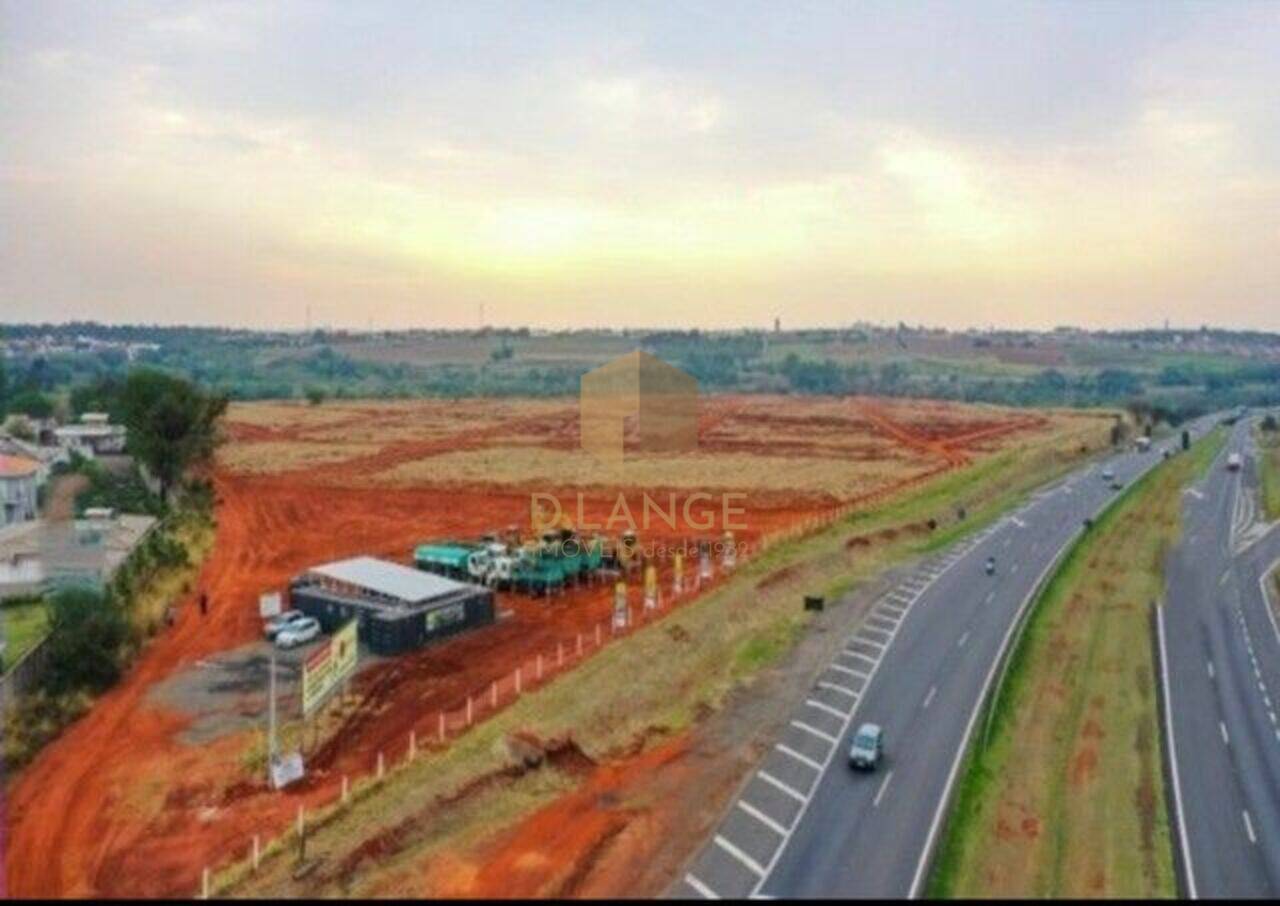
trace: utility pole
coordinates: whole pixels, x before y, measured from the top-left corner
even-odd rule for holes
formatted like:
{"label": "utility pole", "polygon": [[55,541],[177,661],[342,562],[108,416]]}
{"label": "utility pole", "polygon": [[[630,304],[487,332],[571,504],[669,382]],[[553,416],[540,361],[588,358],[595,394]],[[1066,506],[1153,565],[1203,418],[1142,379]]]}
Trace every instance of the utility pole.
{"label": "utility pole", "polygon": [[278,756],[277,747],[276,677],[276,653],[273,647],[270,657],[270,669],[268,699],[268,776],[269,784],[273,779],[270,771]]}

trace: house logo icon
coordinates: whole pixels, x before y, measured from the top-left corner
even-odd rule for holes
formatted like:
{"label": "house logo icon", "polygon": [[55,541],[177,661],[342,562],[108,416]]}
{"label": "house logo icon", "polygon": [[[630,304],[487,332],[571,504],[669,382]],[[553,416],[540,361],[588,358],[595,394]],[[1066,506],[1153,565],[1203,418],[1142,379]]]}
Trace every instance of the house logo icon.
{"label": "house logo icon", "polygon": [[580,386],[580,441],[582,449],[601,459],[620,461],[635,455],[688,452],[698,449],[698,384],[693,376],[653,355],[637,349],[583,375]]}

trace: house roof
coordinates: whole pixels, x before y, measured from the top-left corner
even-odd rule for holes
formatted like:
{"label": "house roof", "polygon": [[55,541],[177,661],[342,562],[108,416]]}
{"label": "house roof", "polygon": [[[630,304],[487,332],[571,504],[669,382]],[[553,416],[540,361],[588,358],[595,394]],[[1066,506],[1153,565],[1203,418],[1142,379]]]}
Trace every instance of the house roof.
{"label": "house roof", "polygon": [[24,478],[36,475],[40,467],[39,462],[23,457],[0,454],[0,478]]}
{"label": "house roof", "polygon": [[307,575],[326,578],[412,604],[416,604],[471,588],[466,584],[398,564],[365,556],[315,566],[307,571]]}

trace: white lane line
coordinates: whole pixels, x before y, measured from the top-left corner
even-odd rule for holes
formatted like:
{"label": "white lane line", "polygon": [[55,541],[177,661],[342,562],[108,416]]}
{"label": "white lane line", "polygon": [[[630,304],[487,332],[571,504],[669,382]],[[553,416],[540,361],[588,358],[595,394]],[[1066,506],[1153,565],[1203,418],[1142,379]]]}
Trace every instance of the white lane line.
{"label": "white lane line", "polygon": [[1220,721],[1220,730],[1223,741],[1225,745],[1230,745],[1228,732],[1224,722]]}
{"label": "white lane line", "polygon": [[806,796],[797,790],[771,774],[763,770],[758,770],[756,776],[791,798],[803,804],[807,802]]}
{"label": "white lane line", "polygon": [[854,643],[866,644],[881,650],[882,652],[887,646],[887,642],[882,643],[862,635],[863,630],[859,630],[859,633],[854,636]]}
{"label": "white lane line", "polygon": [[766,875],[763,867],[751,857],[721,835],[715,835],[715,842],[719,847],[733,857],[759,877]]}
{"label": "white lane line", "polygon": [[720,899],[719,895],[707,885],[691,873],[686,873],[684,880],[686,884],[692,888],[705,899],[712,900],[716,900]]}
{"label": "white lane line", "polygon": [[1245,827],[1246,833],[1251,844],[1255,844],[1256,846],[1257,841],[1250,815],[1248,810],[1243,810],[1242,815]]}
{"label": "white lane line", "polygon": [[958,647],[964,647],[967,642],[970,635],[969,631],[967,631],[958,639]]}
{"label": "white lane line", "polygon": [[858,694],[855,690],[837,683],[825,681],[818,681],[816,685],[821,688],[840,693],[852,698],[857,698]]}
{"label": "white lane line", "polygon": [[923,702],[922,707],[923,709],[927,709],[937,693],[937,685],[931,686]]}
{"label": "white lane line", "polygon": [[782,836],[787,836],[788,829],[756,807],[750,803],[743,799],[739,799],[737,804],[740,809],[770,829]]}
{"label": "white lane line", "polygon": [[837,738],[808,724],[798,720],[792,719],[789,724],[797,728],[829,743],[834,745],[838,742]]}
{"label": "white lane line", "polygon": [[860,673],[850,668],[837,664],[833,663],[829,664],[827,669],[834,670],[843,674],[859,678],[864,678],[865,674]]}
{"label": "white lane line", "polygon": [[1214,666],[1212,661],[1207,661],[1207,670],[1208,676],[1211,680],[1215,678],[1215,673]]}
{"label": "white lane line", "polygon": [[843,712],[827,704],[814,699],[809,699],[805,701],[807,705],[828,713],[842,720],[848,717],[847,712]]}
{"label": "white lane line", "polygon": [[987,596],[984,603],[990,604],[994,600],[995,596],[995,591],[991,591]]}
{"label": "white lane line", "polygon": [[893,772],[891,769],[884,779],[873,801],[873,807],[878,807],[888,787],[893,776]]}
{"label": "white lane line", "polygon": [[1010,572],[1012,574],[1016,574],[1019,568],[1019,564],[1015,562],[1011,567]]}
{"label": "white lane line", "polygon": [[776,743],[775,749],[787,755],[813,769],[821,774],[823,770],[823,766],[818,762],[801,753],[794,750],[782,743]]}
{"label": "white lane line", "polygon": [[1182,798],[1181,781],[1178,766],[1177,751],[1172,723],[1173,707],[1170,696],[1170,688],[1168,672],[1168,657],[1165,638],[1164,607],[1157,607],[1157,623],[1160,654],[1161,677],[1165,715],[1165,725],[1178,826],[1189,897],[1193,899],[1198,898]]}

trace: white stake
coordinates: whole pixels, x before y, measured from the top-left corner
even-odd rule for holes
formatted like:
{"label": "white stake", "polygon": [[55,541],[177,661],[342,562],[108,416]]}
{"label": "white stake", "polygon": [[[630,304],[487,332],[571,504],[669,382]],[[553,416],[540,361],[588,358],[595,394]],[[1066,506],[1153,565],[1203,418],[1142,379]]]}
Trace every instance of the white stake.
{"label": "white stake", "polygon": [[252,841],[252,860],[253,870],[256,874],[260,865],[260,840],[259,835],[254,834]]}
{"label": "white stake", "polygon": [[515,673],[515,683],[516,695],[519,696],[522,692],[522,668],[517,667]]}

